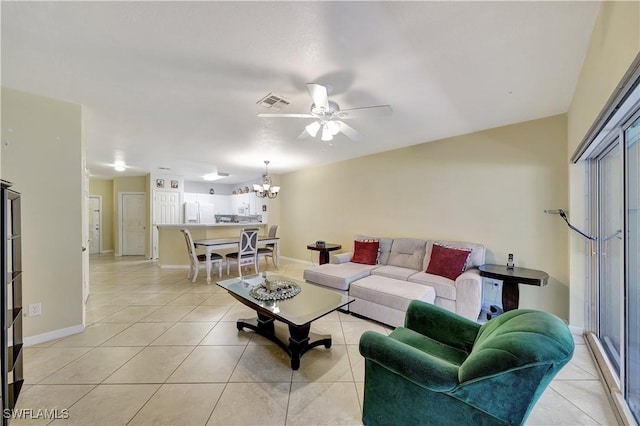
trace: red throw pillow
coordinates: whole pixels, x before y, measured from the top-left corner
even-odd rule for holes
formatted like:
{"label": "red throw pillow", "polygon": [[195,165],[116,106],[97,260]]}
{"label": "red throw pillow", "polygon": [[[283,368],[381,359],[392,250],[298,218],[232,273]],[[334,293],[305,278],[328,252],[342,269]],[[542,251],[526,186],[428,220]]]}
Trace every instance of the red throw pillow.
{"label": "red throw pillow", "polygon": [[433,244],[430,260],[426,272],[429,273],[441,276],[454,280],[463,272],[464,272],[467,260],[472,250],[447,247],[437,244]]}
{"label": "red throw pillow", "polygon": [[375,265],[377,260],[379,245],[379,241],[359,241],[355,240],[354,243],[354,253],[352,257],[351,262],[371,265]]}

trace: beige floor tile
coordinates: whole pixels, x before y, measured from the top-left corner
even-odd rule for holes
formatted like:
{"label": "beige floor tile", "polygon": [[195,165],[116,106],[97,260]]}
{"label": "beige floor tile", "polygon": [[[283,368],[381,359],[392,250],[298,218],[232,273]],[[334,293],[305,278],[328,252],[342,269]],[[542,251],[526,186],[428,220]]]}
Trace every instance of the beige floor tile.
{"label": "beige floor tile", "polygon": [[362,413],[364,398],[364,382],[356,382],[356,388],[358,396],[360,406],[360,410]]}
{"label": "beige floor tile", "polygon": [[64,347],[32,348],[28,347],[23,349],[23,364],[25,383],[38,383],[50,375],[77,359],[91,350],[93,348],[87,347]]}
{"label": "beige floor tile", "polygon": [[51,425],[108,425],[112,426],[119,425],[126,425],[138,411],[151,397],[161,385],[140,384],[138,385],[99,385],[70,408],[68,420],[55,420]]}
{"label": "beige floor tile", "polygon": [[311,333],[330,335],[332,340],[332,344],[337,345],[344,345],[345,341],[342,328],[342,324],[338,321],[316,321],[311,324]]}
{"label": "beige floor tile", "polygon": [[568,362],[562,369],[555,377],[554,380],[598,380],[598,376],[591,373],[585,370],[579,366],[572,362]]}
{"label": "beige floor tile", "polygon": [[44,384],[97,384],[101,382],[138,353],[143,348],[135,347],[98,347],[62,368],[41,382]]}
{"label": "beige floor tile", "polygon": [[353,344],[359,344],[360,338],[362,334],[366,331],[375,331],[385,335],[389,335],[385,328],[381,325],[376,323],[363,321],[365,322],[342,321],[342,327],[346,344],[350,345]]}
{"label": "beige floor tile", "polygon": [[334,345],[330,348],[326,349],[322,346],[314,348],[308,351],[302,356],[299,370],[293,372],[293,382],[331,382],[348,381],[353,382],[354,378],[352,373],[346,346],[344,345]]}
{"label": "beige floor tile", "polygon": [[149,315],[153,312],[159,308],[159,306],[128,306],[123,309],[107,317],[103,318],[100,322],[123,322],[130,323],[138,321],[143,318]]}
{"label": "beige floor tile", "polygon": [[76,346],[98,346],[125,329],[131,325],[131,323],[96,323],[85,328],[85,331],[62,339],[52,346],[58,347],[63,346],[67,347]]}
{"label": "beige floor tile", "polygon": [[128,304],[147,305],[164,305],[170,302],[176,298],[178,294],[172,293],[151,293],[147,294],[136,294],[136,301]]}
{"label": "beige floor tile", "polygon": [[[291,383],[284,383],[229,383],[225,389],[207,425],[284,425],[286,420],[287,408]],[[250,395],[250,400],[247,400],[247,395]]]}
{"label": "beige floor tile", "polygon": [[112,338],[103,343],[101,346],[147,346],[158,337],[168,330],[173,324],[171,323],[136,323],[131,326]]}
{"label": "beige floor tile", "polygon": [[289,356],[278,346],[274,345],[266,346],[247,346],[238,364],[231,377],[230,382],[254,382],[258,383],[267,382],[278,382],[291,381],[292,375]]}
{"label": "beige floor tile", "polygon": [[582,369],[591,375],[595,377],[600,377],[596,366],[593,360],[591,353],[586,345],[576,345],[575,347],[574,354],[570,362],[574,365]]}
{"label": "beige floor tile", "polygon": [[207,334],[211,330],[215,324],[214,322],[180,322],[175,324],[161,336],[151,343],[151,345],[156,346],[183,345],[197,345]]}
{"label": "beige floor tile", "polygon": [[187,322],[188,321],[202,321],[217,322],[227,313],[230,308],[230,306],[211,305],[213,306],[198,306],[182,319],[181,321]]}
{"label": "beige floor tile", "polygon": [[216,324],[200,343],[200,345],[237,345],[246,346],[252,337],[252,333],[237,330],[236,323],[232,322],[221,321]]}
{"label": "beige floor tile", "polygon": [[360,354],[358,345],[347,345],[347,350],[353,375],[356,382],[363,382],[365,373],[365,361],[364,357]]}
{"label": "beige floor tile", "polygon": [[287,419],[286,424],[291,426],[302,425],[361,425],[361,413],[359,407],[358,397],[355,382],[319,382],[317,383],[292,383]]}
{"label": "beige floor tile", "polygon": [[340,316],[338,311],[334,311],[330,313],[316,320],[315,320],[313,324],[315,324],[319,322],[339,322],[340,320]]}
{"label": "beige floor tile", "polygon": [[141,425],[205,425],[226,385],[224,384],[164,384],[160,388],[131,421],[128,426]]}
{"label": "beige floor tile", "polygon": [[[64,410],[68,412],[69,408],[81,398],[93,389],[96,385],[35,385],[25,389],[24,387],[20,394],[16,408],[18,410],[25,410],[25,414],[32,413],[31,418],[17,419],[11,421],[11,426],[20,425],[45,425],[51,422],[51,420],[57,416],[63,418],[66,414]],[[49,415],[45,416],[45,410]]]}
{"label": "beige floor tile", "polygon": [[210,295],[203,303],[203,305],[233,305],[238,301],[229,294],[228,294],[225,289],[225,293],[215,293]]}
{"label": "beige floor tile", "polygon": [[220,287],[212,283],[212,284],[199,283],[191,284],[190,282],[190,288],[187,293],[201,293],[212,294],[217,292]]}
{"label": "beige floor tile", "polygon": [[599,423],[605,425],[615,425],[617,421],[605,395],[603,386],[601,382],[596,380],[585,380],[577,381],[564,380],[560,381],[553,381],[550,385],[551,388],[560,394],[570,402]]}
{"label": "beige floor tile", "polygon": [[198,306],[208,298],[210,294],[196,293],[187,293],[179,296],[174,299],[167,304],[170,305],[181,305],[194,306],[192,305]]}
{"label": "beige floor tile", "polygon": [[197,346],[175,371],[167,381],[169,383],[185,383],[192,382],[196,383],[213,382],[226,383],[236,367],[245,349],[245,346]]}
{"label": "beige floor tile", "polygon": [[144,349],[105,380],[104,383],[163,383],[169,377],[191,352],[194,348],[191,346],[172,346],[168,347],[148,347]]}
{"label": "beige floor tile", "polygon": [[179,321],[197,306],[162,306],[149,315],[141,319],[140,322],[175,322]]}
{"label": "beige floor tile", "polygon": [[550,387],[548,387],[537,402],[529,416],[526,420],[524,424],[531,426],[564,425],[598,425],[600,424]]}
{"label": "beige floor tile", "polygon": [[153,284],[149,284],[136,287],[135,292],[140,293],[171,293],[182,294],[186,293],[189,289],[183,285],[175,284],[164,284],[157,285]]}
{"label": "beige floor tile", "polygon": [[86,314],[86,319],[87,325],[92,324],[109,316],[123,309],[123,306],[105,305],[103,306],[95,307],[91,309],[87,309]]}
{"label": "beige floor tile", "polygon": [[234,322],[240,319],[248,319],[256,317],[256,311],[252,310],[244,305],[237,303],[232,306],[232,308],[225,315],[220,321],[229,321]]}

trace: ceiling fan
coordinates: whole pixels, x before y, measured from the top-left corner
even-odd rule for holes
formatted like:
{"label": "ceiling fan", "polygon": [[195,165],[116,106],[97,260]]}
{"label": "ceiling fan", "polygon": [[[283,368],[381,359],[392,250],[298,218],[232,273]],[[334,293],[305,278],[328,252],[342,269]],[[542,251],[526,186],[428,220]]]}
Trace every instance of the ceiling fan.
{"label": "ceiling fan", "polygon": [[303,137],[308,135],[315,138],[320,132],[322,141],[331,141],[336,134],[342,133],[353,140],[358,140],[362,139],[362,135],[356,130],[343,121],[354,118],[375,117],[389,115],[392,113],[392,108],[388,105],[373,106],[341,110],[338,104],[328,99],[328,94],[327,87],[323,85],[314,83],[308,83],[307,86],[313,101],[310,109],[310,113],[261,113],[257,115],[261,117],[310,118],[315,120],[311,123],[307,125],[299,137]]}

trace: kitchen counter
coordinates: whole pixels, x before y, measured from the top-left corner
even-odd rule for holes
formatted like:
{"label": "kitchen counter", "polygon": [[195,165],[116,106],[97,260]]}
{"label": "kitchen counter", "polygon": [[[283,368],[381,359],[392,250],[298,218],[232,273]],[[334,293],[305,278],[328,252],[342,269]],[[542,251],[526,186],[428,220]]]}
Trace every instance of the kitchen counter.
{"label": "kitchen counter", "polygon": [[216,223],[204,224],[196,223],[174,224],[153,224],[160,229],[164,228],[179,229],[183,229],[185,228],[190,229],[216,227],[244,227],[251,226],[262,227],[266,225],[266,224],[259,222],[239,222],[237,223]]}
{"label": "kitchen counter", "polygon": [[[260,234],[266,234],[266,223],[252,222],[244,222],[240,223],[223,223],[201,224],[197,223],[177,224],[154,224],[158,229],[158,266],[165,268],[188,268],[190,264],[183,234],[179,231],[182,229],[189,229],[194,240],[207,239],[236,237],[239,239],[240,233],[242,228],[251,227],[256,227],[260,228]],[[221,250],[220,253],[223,254],[234,250]]]}

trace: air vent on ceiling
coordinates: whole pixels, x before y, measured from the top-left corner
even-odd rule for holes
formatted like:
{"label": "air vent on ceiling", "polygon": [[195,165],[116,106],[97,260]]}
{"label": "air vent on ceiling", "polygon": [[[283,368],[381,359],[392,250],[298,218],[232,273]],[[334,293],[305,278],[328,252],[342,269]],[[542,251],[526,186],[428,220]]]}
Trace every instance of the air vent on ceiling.
{"label": "air vent on ceiling", "polygon": [[264,97],[257,102],[257,104],[262,106],[266,108],[271,108],[279,110],[289,105],[291,103],[280,96],[270,93]]}
{"label": "air vent on ceiling", "polygon": [[220,176],[226,177],[230,176],[230,174],[226,172],[218,172],[217,175]]}

